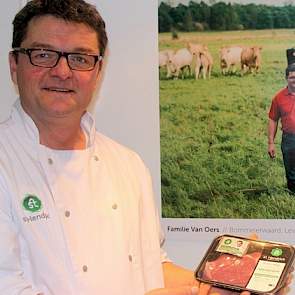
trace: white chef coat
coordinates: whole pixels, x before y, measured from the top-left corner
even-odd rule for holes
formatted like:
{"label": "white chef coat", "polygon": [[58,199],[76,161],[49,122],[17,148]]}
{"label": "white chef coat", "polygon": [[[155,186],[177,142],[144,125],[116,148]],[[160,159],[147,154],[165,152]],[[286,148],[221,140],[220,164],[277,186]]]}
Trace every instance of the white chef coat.
{"label": "white chef coat", "polygon": [[[81,125],[88,138],[88,147],[84,150],[53,150],[39,144],[38,130],[32,120],[23,110],[18,99],[14,106],[10,118],[0,126],[0,295],[35,295],[39,292],[45,295],[122,295],[143,294],[150,289],[163,287],[161,261],[166,260],[165,253],[161,252],[159,223],[154,203],[150,175],[137,154],[95,131],[93,118],[87,113],[82,117]],[[26,196],[31,201],[26,205]],[[37,209],[34,213],[30,208]]]}

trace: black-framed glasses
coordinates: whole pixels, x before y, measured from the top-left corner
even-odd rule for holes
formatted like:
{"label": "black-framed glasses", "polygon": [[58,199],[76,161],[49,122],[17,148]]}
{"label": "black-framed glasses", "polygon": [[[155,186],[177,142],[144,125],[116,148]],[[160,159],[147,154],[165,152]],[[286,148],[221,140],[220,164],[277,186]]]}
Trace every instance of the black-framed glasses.
{"label": "black-framed glasses", "polygon": [[55,67],[58,63],[61,57],[65,57],[67,61],[69,68],[73,70],[82,71],[89,71],[93,70],[97,62],[102,60],[102,56],[98,55],[84,53],[68,52],[63,52],[49,49],[37,48],[14,48],[13,51],[15,53],[21,53],[25,54],[29,56],[30,63],[35,66],[47,68],[51,68]]}

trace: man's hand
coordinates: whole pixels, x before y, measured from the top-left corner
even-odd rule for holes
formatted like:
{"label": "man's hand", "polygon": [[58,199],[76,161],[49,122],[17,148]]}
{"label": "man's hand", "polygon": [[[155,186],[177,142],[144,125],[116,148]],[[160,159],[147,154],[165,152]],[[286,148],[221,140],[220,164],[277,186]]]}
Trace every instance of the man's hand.
{"label": "man's hand", "polygon": [[[208,292],[210,292],[211,286],[207,284],[201,283],[200,284],[197,280],[194,286],[186,286],[171,288],[166,288],[156,289],[149,292],[144,295],[207,295],[212,294]],[[220,295],[216,293],[215,295]]]}
{"label": "man's hand", "polygon": [[275,121],[271,119],[269,119],[268,128],[268,153],[271,158],[274,158],[275,156],[275,147],[274,142],[277,131],[278,125],[278,121]]}
{"label": "man's hand", "polygon": [[149,292],[144,295],[199,295],[199,288],[197,287],[179,287],[177,288],[166,288],[156,289]]}
{"label": "man's hand", "polygon": [[199,282],[195,279],[193,271],[189,270],[170,262],[166,262],[162,264],[163,268],[164,282],[165,287],[168,288],[175,288],[185,286],[199,286]]}
{"label": "man's hand", "polygon": [[269,143],[268,146],[268,153],[271,159],[272,157],[272,159],[275,158],[275,153],[276,155],[275,148],[275,144],[273,143]]}
{"label": "man's hand", "polygon": [[[194,272],[169,262],[165,262],[167,263],[163,263],[163,267],[164,279],[165,288],[151,291],[145,295],[225,295],[229,295],[233,292],[222,289],[213,288],[212,292],[210,292],[211,288],[211,285],[203,283],[201,283],[195,279]],[[242,292],[241,295],[250,295],[250,292]]]}
{"label": "man's hand", "polygon": [[[237,293],[232,293],[232,291],[223,290],[214,288],[213,287],[212,292],[210,291],[211,287],[210,285],[201,283],[199,288],[195,286],[193,287],[186,287],[170,288],[166,288],[156,289],[149,292],[144,295],[226,295],[239,294]],[[250,293],[248,292],[243,292],[239,295],[250,295]]]}
{"label": "man's hand", "polygon": [[[286,293],[292,294],[288,292],[290,291],[290,288],[291,287],[289,287],[292,281],[293,277],[294,268],[293,266],[290,270],[290,271],[287,278],[286,282],[283,287],[277,294],[278,295],[283,295],[288,294]],[[293,294],[293,292],[291,293]]]}

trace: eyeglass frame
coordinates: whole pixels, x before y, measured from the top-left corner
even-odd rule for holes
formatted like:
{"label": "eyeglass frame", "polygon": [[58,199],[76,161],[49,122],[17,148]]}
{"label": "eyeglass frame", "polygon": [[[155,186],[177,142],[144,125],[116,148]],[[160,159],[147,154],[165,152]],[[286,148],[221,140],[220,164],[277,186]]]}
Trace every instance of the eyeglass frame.
{"label": "eyeglass frame", "polygon": [[[34,66],[45,68],[52,68],[56,67],[59,62],[61,57],[65,57],[69,68],[72,70],[77,71],[92,71],[97,63],[98,62],[102,61],[103,57],[104,56],[86,53],[70,52],[65,52],[51,49],[41,48],[27,48],[19,47],[17,48],[13,48],[12,52],[13,54],[22,53],[28,56],[31,64]],[[57,54],[58,54],[58,58],[53,66],[44,66],[35,64],[32,62],[31,53],[36,50],[46,51],[53,52]],[[94,57],[94,62],[93,67],[92,67],[88,69],[80,69],[72,68],[70,64],[68,59],[69,55],[74,55],[72,54],[83,55]]]}

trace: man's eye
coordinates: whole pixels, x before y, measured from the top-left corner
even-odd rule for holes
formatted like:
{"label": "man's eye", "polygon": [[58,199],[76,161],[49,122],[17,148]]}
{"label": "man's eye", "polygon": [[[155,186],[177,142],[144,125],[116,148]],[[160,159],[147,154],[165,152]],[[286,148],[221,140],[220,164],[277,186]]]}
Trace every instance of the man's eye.
{"label": "man's eye", "polygon": [[48,57],[48,55],[43,53],[41,54],[34,55],[36,56],[33,58],[40,59],[47,59]]}
{"label": "man's eye", "polygon": [[49,59],[54,57],[54,54],[53,54],[49,52],[33,52],[32,57],[36,59]]}
{"label": "man's eye", "polygon": [[40,56],[38,57],[43,58],[47,58],[49,55],[46,53],[42,53],[38,55]]}
{"label": "man's eye", "polygon": [[80,63],[86,63],[88,62],[87,58],[83,57],[85,56],[78,55],[76,56],[72,56],[72,58],[71,58],[73,62]]}

